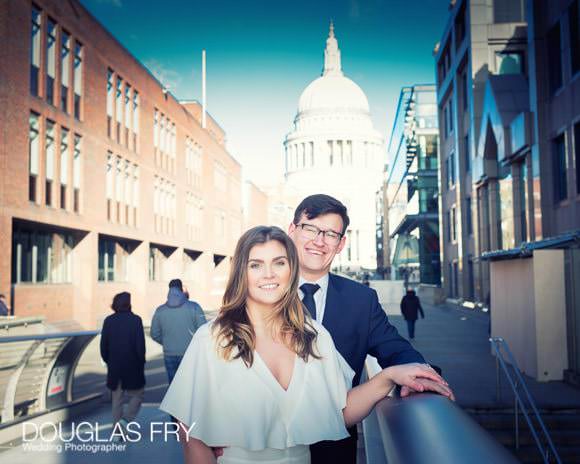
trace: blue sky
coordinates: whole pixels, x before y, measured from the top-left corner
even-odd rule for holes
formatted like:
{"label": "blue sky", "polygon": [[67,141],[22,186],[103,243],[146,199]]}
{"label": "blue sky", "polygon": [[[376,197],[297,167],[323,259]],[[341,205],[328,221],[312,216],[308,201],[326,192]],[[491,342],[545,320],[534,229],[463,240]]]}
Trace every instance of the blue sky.
{"label": "blue sky", "polygon": [[162,81],[178,99],[201,99],[201,50],[207,51],[207,88],[208,110],[227,133],[228,149],[244,166],[244,175],[263,186],[282,173],[284,137],[291,129],[301,91],[322,72],[324,48],[330,19],[334,20],[335,30],[342,56],[343,72],[361,87],[368,97],[375,128],[386,137],[390,134],[400,88],[409,84],[434,82],[433,46],[440,39],[448,16],[448,0],[298,0],[282,2],[275,0],[194,0],[80,0],[121,43]]}

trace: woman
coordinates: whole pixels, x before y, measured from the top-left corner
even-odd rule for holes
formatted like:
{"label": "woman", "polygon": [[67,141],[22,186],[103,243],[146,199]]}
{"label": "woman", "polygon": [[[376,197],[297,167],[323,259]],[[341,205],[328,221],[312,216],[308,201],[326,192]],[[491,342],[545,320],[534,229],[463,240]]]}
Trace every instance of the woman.
{"label": "woman", "polygon": [[[140,408],[143,399],[145,380],[144,370],[145,360],[145,341],[142,321],[139,316],[131,312],[131,295],[127,292],[123,292],[114,296],[111,307],[115,313],[105,318],[101,334],[100,347],[101,357],[107,365],[107,386],[112,392],[112,406],[113,424],[119,423],[125,430],[128,423],[134,420]],[[127,409],[123,410],[123,397],[125,393],[129,398]]]}
{"label": "woman", "polygon": [[297,252],[290,238],[280,228],[259,226],[247,231],[238,241],[222,306],[216,320],[201,327],[195,335],[160,408],[178,418],[189,436],[182,442],[187,463],[216,463],[211,447],[225,447],[218,463],[310,463],[309,445],[324,440],[337,440],[349,436],[346,427],[361,421],[383,397],[398,383],[422,391],[422,386],[413,379],[422,377],[436,381],[445,389],[445,382],[431,369],[422,365],[395,366],[386,369],[366,383],[350,390],[354,373],[336,350],[328,331],[309,317],[300,300],[297,289],[299,280]]}

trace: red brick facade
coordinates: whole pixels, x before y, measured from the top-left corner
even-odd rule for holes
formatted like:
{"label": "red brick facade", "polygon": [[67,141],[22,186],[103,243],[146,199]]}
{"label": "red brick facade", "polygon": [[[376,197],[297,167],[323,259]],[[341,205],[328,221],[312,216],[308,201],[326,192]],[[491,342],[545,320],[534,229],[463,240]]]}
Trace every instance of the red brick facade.
{"label": "red brick facade", "polygon": [[[230,255],[242,228],[241,197],[241,167],[228,153],[224,145],[225,134],[208,115],[208,129],[201,128],[199,104],[193,103],[181,104],[169,93],[164,93],[162,85],[76,1],[38,0],[5,0],[0,3],[0,28],[3,44],[0,54],[0,233],[0,293],[6,294],[16,316],[45,315],[49,320],[74,319],[87,327],[94,327],[107,312],[113,295],[122,289],[132,292],[134,310],[148,319],[153,309],[165,299],[167,280],[178,277],[183,279],[192,297],[207,307],[218,306],[228,268]],[[76,238],[70,256],[69,278],[60,283],[17,282],[13,273],[13,230],[21,226],[30,231],[47,226],[70,232]],[[125,130],[121,123],[121,143],[117,143],[115,127],[108,136],[107,105],[107,83],[109,69],[139,93],[138,125]],[[107,212],[107,158],[110,153],[113,160],[139,169],[138,186],[128,194],[125,186],[127,208],[119,205],[119,218]],[[71,47],[82,43],[80,120],[74,117],[74,71],[69,69],[68,113],[60,107],[62,31],[69,32]],[[99,282],[99,239],[106,236],[130,241],[134,246],[128,256],[124,281]],[[154,147],[154,114],[156,110],[175,126],[175,153],[171,162],[159,162]],[[73,155],[67,157],[67,169],[60,167],[61,128],[67,128],[71,153],[75,135],[80,137],[80,166],[79,211],[74,212],[73,179]],[[154,213],[156,175],[175,190],[175,205],[169,208],[171,229],[157,229]],[[39,159],[35,202],[29,200],[29,119],[31,112],[37,113],[39,122]],[[50,17],[56,24],[55,105],[48,104],[46,97],[47,24]],[[32,5],[41,11],[39,97],[31,94]],[[51,207],[46,205],[46,132],[48,119],[55,124],[54,158]],[[200,183],[192,184],[186,171],[186,138],[201,149]],[[163,263],[165,270],[161,279],[150,281],[150,243],[169,251]],[[192,239],[187,236],[186,197],[196,198],[196,235]],[[61,205],[59,176],[68,176],[64,210]],[[183,275],[186,260],[190,266],[189,274]],[[133,132],[138,148],[133,148]],[[189,264],[188,256],[198,257]]]}

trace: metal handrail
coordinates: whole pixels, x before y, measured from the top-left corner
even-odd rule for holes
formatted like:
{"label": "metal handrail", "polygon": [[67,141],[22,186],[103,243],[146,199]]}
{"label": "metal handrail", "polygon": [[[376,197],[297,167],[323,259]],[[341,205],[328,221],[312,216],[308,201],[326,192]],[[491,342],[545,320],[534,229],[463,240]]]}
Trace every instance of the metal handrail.
{"label": "metal handrail", "polygon": [[[452,401],[442,396],[431,393],[421,393],[404,398],[394,397],[380,401],[372,413],[363,422],[366,454],[370,463],[377,464],[399,463],[412,464],[451,463],[489,464],[514,464],[518,462],[513,455],[498,442],[469,415]],[[374,375],[381,369],[375,359],[367,357],[365,368],[369,378]]]}
{"label": "metal handrail", "polygon": [[0,383],[0,428],[18,420],[14,410],[24,407],[25,415],[51,410],[55,408],[68,405],[73,402],[72,385],[77,364],[89,343],[101,332],[98,330],[88,331],[63,332],[43,334],[0,337],[0,366],[6,374]]}
{"label": "metal handrail", "polygon": [[[550,452],[557,463],[561,464],[562,462],[546,427],[536,406],[535,402],[528,389],[506,341],[501,337],[491,337],[489,340],[496,354],[497,394],[499,400],[500,384],[499,367],[501,366],[513,392],[514,396],[514,415],[515,441],[516,449],[519,449],[519,408],[523,413],[524,417],[536,444],[542,456],[544,463],[548,464],[550,461]],[[540,439],[538,432],[531,419],[523,399],[518,389],[521,385],[528,407],[532,410],[533,414],[541,429],[542,435],[548,446],[544,447]],[[511,375],[501,352],[500,346],[504,349],[516,378],[514,380]]]}

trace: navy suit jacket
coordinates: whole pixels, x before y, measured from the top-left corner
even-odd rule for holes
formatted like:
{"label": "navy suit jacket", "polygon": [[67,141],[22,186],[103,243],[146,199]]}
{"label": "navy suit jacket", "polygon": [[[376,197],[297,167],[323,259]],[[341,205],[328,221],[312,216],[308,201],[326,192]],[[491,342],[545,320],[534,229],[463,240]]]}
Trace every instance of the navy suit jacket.
{"label": "navy suit jacket", "polygon": [[367,353],[375,357],[383,368],[390,366],[414,362],[425,363],[423,356],[412,347],[410,343],[399,335],[397,329],[389,323],[387,316],[380,305],[375,290],[352,280],[334,274],[330,274],[323,319],[323,325],[330,333],[337,349],[356,373],[353,383],[353,387],[359,384]]}

